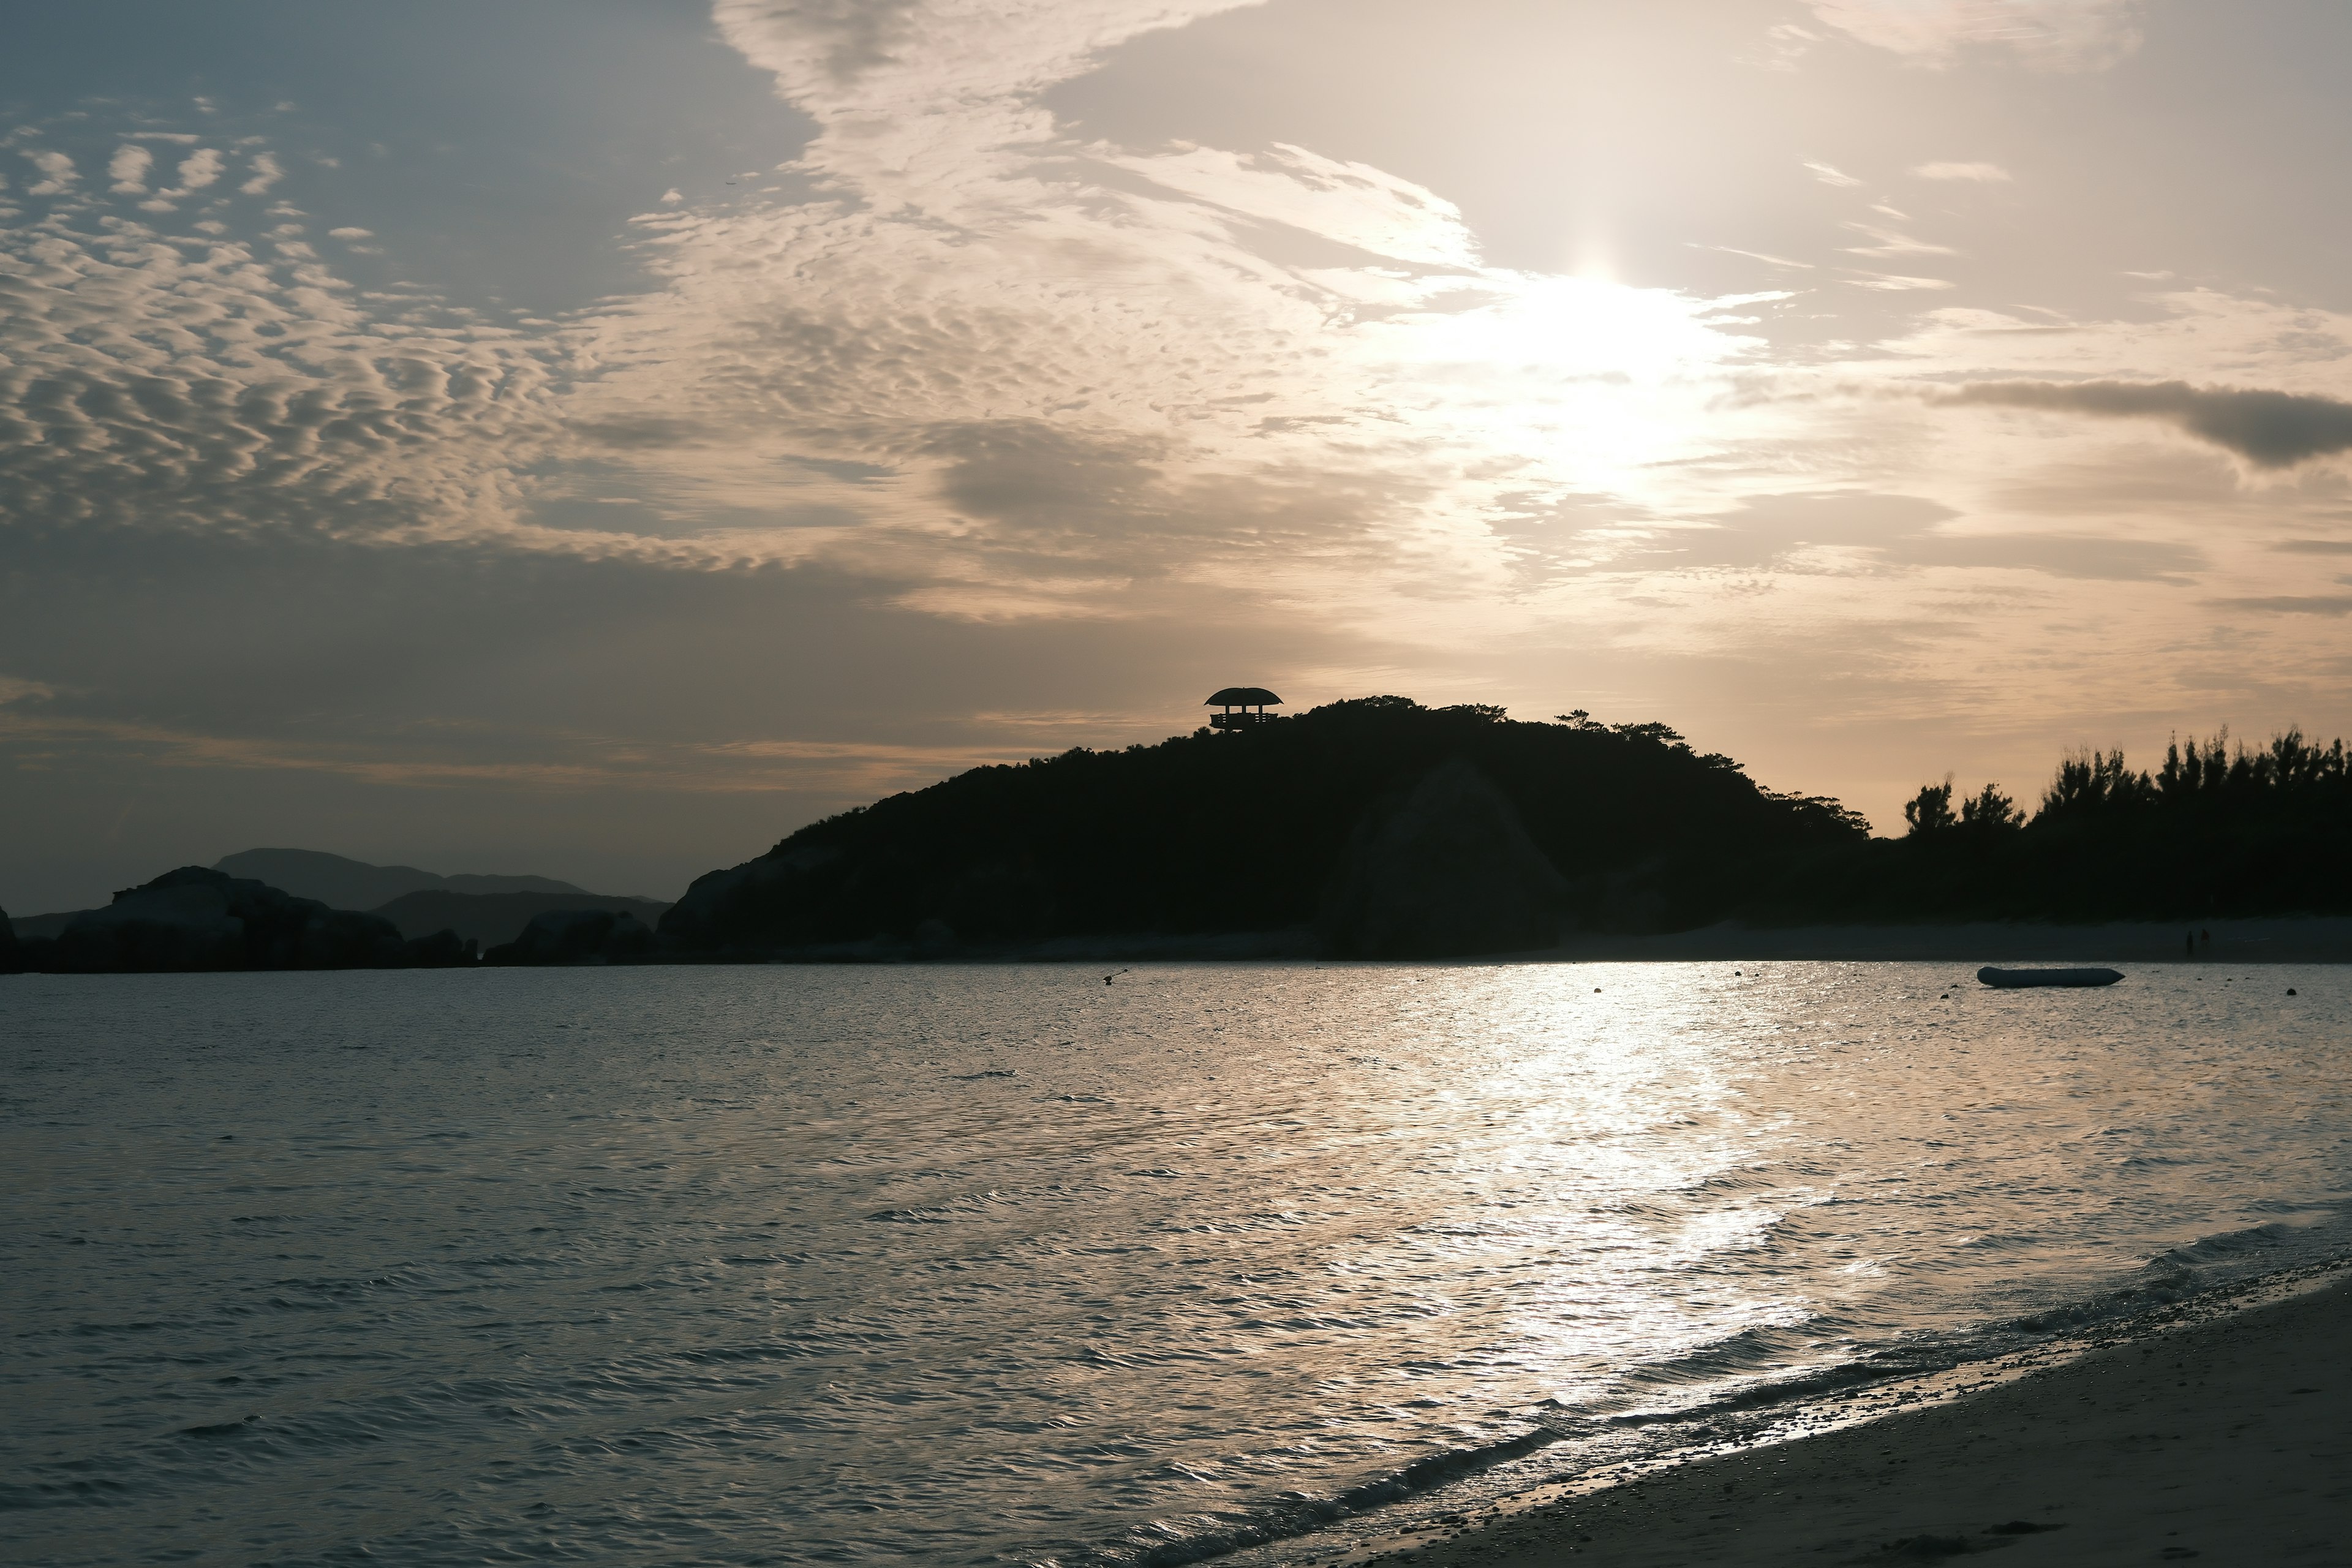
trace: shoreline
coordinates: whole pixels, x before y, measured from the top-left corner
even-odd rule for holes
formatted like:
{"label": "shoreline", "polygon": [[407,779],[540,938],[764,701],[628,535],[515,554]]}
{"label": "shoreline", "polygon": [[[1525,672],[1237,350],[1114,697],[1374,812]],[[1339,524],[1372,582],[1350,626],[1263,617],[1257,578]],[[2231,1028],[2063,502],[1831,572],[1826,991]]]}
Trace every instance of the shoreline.
{"label": "shoreline", "polygon": [[[1058,964],[1119,963],[1285,963],[1389,967],[1433,964],[1483,965],[1608,962],[1802,962],[2110,963],[2181,966],[2352,962],[2352,916],[2285,916],[2201,922],[2115,921],[2075,925],[2038,921],[1769,927],[1727,922],[1685,931],[1650,934],[1571,932],[1553,947],[1450,957],[1367,959],[1334,957],[1311,929],[1194,934],[1116,933],[993,946],[977,944],[932,946],[886,939],[824,944],[760,956],[664,954],[643,961],[650,963]],[[2185,934],[2210,933],[2191,959],[2183,949]]]}
{"label": "shoreline", "polygon": [[[2117,921],[2082,925],[2021,921],[1986,921],[1911,925],[1837,925],[1778,928],[1742,926],[1728,922],[1689,931],[1650,936],[1574,936],[1560,945],[1559,956],[1596,961],[1920,961],[1980,963],[2082,961],[2176,966],[2352,962],[2352,916],[2303,916],[2187,922]],[[2190,957],[2184,948],[2185,934],[2210,932]]]}
{"label": "shoreline", "polygon": [[[1764,962],[1947,962],[1976,966],[2018,963],[2128,964],[2145,968],[2352,963],[2352,916],[2289,916],[2183,923],[2121,921],[2075,925],[2034,921],[1770,927],[1726,922],[1690,931],[1657,934],[1570,933],[1550,948],[1454,957],[1352,959],[1331,957],[1310,929],[1191,934],[1132,933],[1060,938],[1002,946],[926,943],[881,938],[767,952],[719,953],[656,952],[594,967],[665,967],[851,964],[1004,965],[1166,963],[1265,963],[1377,967],[1619,963]],[[2210,933],[2189,956],[2183,936]]]}
{"label": "shoreline", "polygon": [[[2123,1564],[2205,1559],[2231,1564],[2352,1562],[2352,1258],[2336,1258],[2114,1325],[2067,1347],[2054,1346],[1905,1384],[1854,1390],[1849,1412],[1818,1411],[1818,1427],[1515,1495],[1443,1539],[1392,1539],[1382,1551],[1345,1553],[1349,1568],[1540,1568],[1574,1563],[1642,1568],[1937,1562],[2002,1550],[2004,1564]],[[1322,1555],[1299,1541],[1298,1561]]]}
{"label": "shoreline", "polygon": [[[1281,962],[1393,967],[1433,963],[1470,965],[1647,962],[1950,962],[1979,965],[2009,963],[2102,963],[2188,967],[2302,963],[2352,963],[2352,916],[2284,916],[2201,922],[2116,921],[2074,925],[2038,921],[1769,927],[1727,922],[1685,931],[1654,934],[1570,933],[1549,949],[1424,959],[1352,959],[1330,957],[1309,930],[1182,935],[1139,933],[1060,938],[999,948],[976,945],[925,951],[915,944],[878,941],[805,949],[749,963],[892,963],[992,964],[1173,962]],[[2184,935],[2210,933],[2190,958],[2184,949]],[[732,962],[681,957],[654,962]]]}

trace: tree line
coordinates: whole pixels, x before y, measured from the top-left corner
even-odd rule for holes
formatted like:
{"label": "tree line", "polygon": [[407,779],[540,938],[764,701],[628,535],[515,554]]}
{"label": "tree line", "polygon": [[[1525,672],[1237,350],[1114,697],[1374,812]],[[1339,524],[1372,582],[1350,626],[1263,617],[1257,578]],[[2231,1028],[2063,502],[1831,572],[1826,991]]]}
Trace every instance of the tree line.
{"label": "tree line", "polygon": [[1994,783],[1958,796],[1951,778],[1924,785],[1906,805],[1904,835],[1823,862],[1813,886],[1788,890],[1781,911],[1825,914],[1840,909],[1863,918],[2183,919],[2352,910],[2352,763],[2340,738],[2321,746],[2293,728],[2257,746],[2232,742],[2226,728],[2207,739],[2173,740],[2157,769],[2133,769],[2122,750],[2080,751],[2062,758],[2031,815]]}

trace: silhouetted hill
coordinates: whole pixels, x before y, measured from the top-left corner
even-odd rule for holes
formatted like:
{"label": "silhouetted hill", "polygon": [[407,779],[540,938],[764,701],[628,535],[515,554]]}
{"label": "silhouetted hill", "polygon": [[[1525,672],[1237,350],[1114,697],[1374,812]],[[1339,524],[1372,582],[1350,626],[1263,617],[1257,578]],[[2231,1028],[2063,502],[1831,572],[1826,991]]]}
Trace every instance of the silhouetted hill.
{"label": "silhouetted hill", "polygon": [[106,909],[81,912],[58,936],[18,942],[18,958],[25,968],[69,973],[289,969],[396,968],[471,963],[475,953],[449,932],[405,942],[390,921],[375,915],[335,910],[259,883],[204,868],[186,867],[116,895]]}
{"label": "silhouetted hill", "polygon": [[613,914],[627,913],[650,930],[670,905],[656,900],[579,893],[535,892],[465,893],[429,889],[407,893],[372,911],[392,921],[404,937],[421,937],[446,928],[461,938],[477,941],[486,949],[516,942],[535,916],[552,911],[601,911]]}
{"label": "silhouetted hill", "polygon": [[586,891],[564,881],[541,877],[462,874],[445,876],[404,866],[377,866],[316,850],[261,847],[224,857],[213,868],[236,878],[257,880],[301,898],[312,899],[337,909],[372,910],[409,893],[430,890],[473,894],[534,893],[581,895]]}
{"label": "silhouetted hill", "polygon": [[1601,726],[1579,712],[1554,722],[1515,722],[1492,707],[1425,708],[1400,697],[1344,701],[1236,732],[1194,734],[1115,752],[1078,750],[1018,765],[987,767],[802,828],[759,859],[701,878],[660,921],[663,950],[675,957],[738,958],[877,942],[926,953],[1112,933],[1204,934],[1316,926],[1331,952],[1402,956],[1549,946],[1564,923],[1607,929],[1678,929],[1723,918],[1816,852],[1863,839],[1864,825],[1832,800],[1780,795],[1757,786],[1728,757],[1698,753],[1663,724]]}

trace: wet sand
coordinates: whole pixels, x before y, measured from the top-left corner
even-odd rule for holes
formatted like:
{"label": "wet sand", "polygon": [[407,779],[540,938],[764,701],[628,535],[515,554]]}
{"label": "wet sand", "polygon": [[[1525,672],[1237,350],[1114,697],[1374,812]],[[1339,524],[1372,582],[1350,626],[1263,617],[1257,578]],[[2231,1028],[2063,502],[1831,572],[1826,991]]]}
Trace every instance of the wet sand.
{"label": "wet sand", "polygon": [[2135,1339],[1948,1403],[1786,1442],[1696,1461],[1640,1481],[1546,1503],[1473,1526],[1451,1540],[1373,1559],[1393,1568],[1441,1568],[1444,1565],[1749,1565],[1935,1563],[1999,1552],[2002,1568],[2203,1562],[2222,1564],[2352,1564],[2352,1278],[2336,1272],[2329,1285],[2267,1306]]}

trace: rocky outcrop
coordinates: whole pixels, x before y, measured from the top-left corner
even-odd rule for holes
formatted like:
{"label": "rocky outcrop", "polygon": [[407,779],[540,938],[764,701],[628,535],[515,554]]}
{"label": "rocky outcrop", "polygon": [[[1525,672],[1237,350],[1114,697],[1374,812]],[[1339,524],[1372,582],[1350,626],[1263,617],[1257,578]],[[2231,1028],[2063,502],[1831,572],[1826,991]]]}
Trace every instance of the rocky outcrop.
{"label": "rocky outcrop", "polygon": [[654,931],[629,912],[601,910],[567,910],[543,912],[533,917],[515,942],[490,948],[483,961],[493,965],[529,966],[606,964],[641,962],[652,956],[655,947]]}
{"label": "rocky outcrop", "polygon": [[115,895],[109,907],[78,915],[56,939],[24,943],[28,966],[58,973],[415,967],[472,962],[472,953],[452,937],[448,942],[406,942],[387,920],[297,898],[262,883],[189,866]]}
{"label": "rocky outcrop", "polygon": [[0,973],[14,973],[21,972],[23,966],[16,937],[4,909],[0,910]]}
{"label": "rocky outcrop", "polygon": [[1402,796],[1377,805],[1358,825],[1324,901],[1320,926],[1333,952],[1339,956],[1390,959],[1456,957],[1548,948],[1559,942],[1566,884],[1527,831],[1511,802],[1475,765],[1458,757],[1440,764]]}

